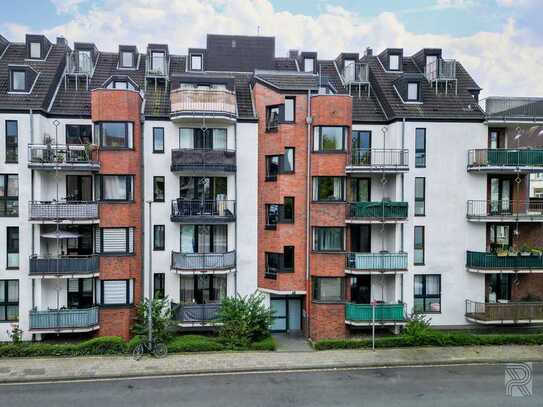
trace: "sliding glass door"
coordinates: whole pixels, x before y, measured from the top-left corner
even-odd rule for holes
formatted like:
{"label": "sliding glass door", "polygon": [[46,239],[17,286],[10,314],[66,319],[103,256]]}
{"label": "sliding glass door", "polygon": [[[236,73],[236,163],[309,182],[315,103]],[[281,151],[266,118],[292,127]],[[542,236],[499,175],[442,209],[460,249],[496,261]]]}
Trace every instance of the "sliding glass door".
{"label": "sliding glass door", "polygon": [[227,253],[227,225],[181,225],[181,253]]}

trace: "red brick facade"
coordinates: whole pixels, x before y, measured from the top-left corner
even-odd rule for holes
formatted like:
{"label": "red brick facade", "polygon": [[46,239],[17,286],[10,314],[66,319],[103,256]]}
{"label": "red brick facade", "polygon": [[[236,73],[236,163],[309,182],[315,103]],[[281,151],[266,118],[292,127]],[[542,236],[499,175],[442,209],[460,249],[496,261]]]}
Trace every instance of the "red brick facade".
{"label": "red brick facade", "polygon": [[[92,122],[111,121],[125,121],[133,123],[133,149],[100,150],[100,174],[134,175],[134,181],[133,202],[113,203],[100,203],[100,227],[134,227],[134,254],[126,256],[100,256],[100,280],[129,279],[134,279],[134,304],[139,303],[142,293],[142,234],[143,230],[142,219],[143,212],[142,191],[142,153],[141,98],[139,93],[132,91],[97,89],[92,92]],[[130,329],[134,315],[134,305],[129,306],[102,307],[100,311],[100,336],[113,335],[120,336],[127,340],[130,336]]]}

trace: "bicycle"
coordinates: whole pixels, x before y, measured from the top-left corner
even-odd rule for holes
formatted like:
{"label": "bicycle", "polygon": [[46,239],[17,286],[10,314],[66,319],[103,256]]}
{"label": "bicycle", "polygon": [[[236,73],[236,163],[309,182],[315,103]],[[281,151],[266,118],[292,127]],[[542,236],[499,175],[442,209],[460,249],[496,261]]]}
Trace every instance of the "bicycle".
{"label": "bicycle", "polygon": [[139,361],[143,356],[146,351],[152,354],[156,358],[163,358],[167,356],[168,350],[166,344],[159,342],[154,339],[150,341],[147,340],[142,342],[135,347],[133,351],[133,356],[136,361]]}

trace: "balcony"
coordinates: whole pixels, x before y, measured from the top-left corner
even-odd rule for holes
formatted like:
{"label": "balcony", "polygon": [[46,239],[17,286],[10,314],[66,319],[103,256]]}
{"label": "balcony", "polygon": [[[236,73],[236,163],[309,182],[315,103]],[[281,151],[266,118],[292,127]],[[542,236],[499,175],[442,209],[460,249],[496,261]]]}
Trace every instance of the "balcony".
{"label": "balcony", "polygon": [[30,144],[28,147],[28,167],[32,169],[44,170],[87,171],[97,171],[101,168],[98,158],[98,151],[94,145],[73,145],[39,144]]}
{"label": "balcony", "polygon": [[99,313],[98,306],[86,309],[66,309],[41,311],[33,310],[29,312],[30,320],[30,331],[39,331],[39,333],[72,332],[83,332],[95,330],[99,328]]}
{"label": "balcony", "polygon": [[211,303],[207,304],[171,304],[174,311],[174,320],[181,326],[196,326],[201,325],[205,326],[214,324],[218,318],[218,315],[220,307],[220,303]]}
{"label": "balcony", "polygon": [[236,265],[236,252],[234,251],[223,253],[186,253],[172,252],[171,263],[171,269],[179,274],[192,274],[197,273],[216,274],[227,273],[233,270]]}
{"label": "balcony", "polygon": [[172,149],[171,171],[176,172],[236,172],[236,154],[235,150],[219,150],[197,149]]}
{"label": "balcony", "polygon": [[525,255],[515,254],[503,256],[487,252],[479,252],[467,251],[467,257],[466,266],[468,271],[480,273],[543,273],[543,256],[538,254],[536,255]]}
{"label": "balcony", "polygon": [[505,200],[490,201],[488,200],[467,200],[467,216],[468,220],[478,222],[539,222],[543,221],[543,202],[529,201]]}
{"label": "balcony", "polygon": [[408,202],[379,201],[371,202],[359,202],[349,203],[347,209],[346,223],[396,223],[406,221],[408,214]]}
{"label": "balcony", "polygon": [[543,302],[520,302],[498,303],[485,303],[466,300],[466,308],[465,315],[466,319],[472,322],[480,324],[520,324],[543,323]]}
{"label": "balcony", "polygon": [[346,253],[346,274],[393,274],[397,272],[407,271],[407,264],[408,262],[407,253],[402,252],[398,253],[380,252],[382,253]]}
{"label": "balcony", "polygon": [[517,173],[518,171],[525,172],[539,172],[543,171],[543,149],[525,149],[476,149],[468,151],[468,171]]}
{"label": "balcony", "polygon": [[[381,325],[400,325],[406,322],[405,304],[376,304],[375,309],[375,323]],[[345,323],[350,325],[359,326],[367,326],[372,324],[373,318],[373,308],[371,304],[361,304],[347,303],[345,306]]]}
{"label": "balcony", "polygon": [[99,257],[95,255],[87,256],[70,256],[48,257],[40,257],[34,256],[30,257],[29,276],[52,277],[57,277],[72,278],[97,276],[99,273]]}
{"label": "balcony", "polygon": [[229,90],[207,89],[177,89],[171,91],[170,97],[171,101],[171,120],[191,119],[205,116],[207,120],[216,118],[228,121],[235,121],[237,116],[237,106],[235,93]]}
{"label": "balcony", "polygon": [[171,221],[182,223],[189,223],[207,224],[231,222],[235,221],[235,200],[187,200],[177,199],[172,201],[171,208]]}
{"label": "balcony", "polygon": [[515,97],[490,97],[485,100],[485,110],[487,121],[516,122],[543,122],[543,98]]}
{"label": "balcony", "polygon": [[390,173],[403,172],[408,171],[409,167],[408,154],[408,149],[353,149],[349,155],[349,159],[346,169],[347,173],[385,172]]}
{"label": "balcony", "polygon": [[69,223],[94,223],[99,221],[98,202],[64,201],[31,201],[29,204],[29,220],[32,221],[46,223],[54,223],[58,222]]}

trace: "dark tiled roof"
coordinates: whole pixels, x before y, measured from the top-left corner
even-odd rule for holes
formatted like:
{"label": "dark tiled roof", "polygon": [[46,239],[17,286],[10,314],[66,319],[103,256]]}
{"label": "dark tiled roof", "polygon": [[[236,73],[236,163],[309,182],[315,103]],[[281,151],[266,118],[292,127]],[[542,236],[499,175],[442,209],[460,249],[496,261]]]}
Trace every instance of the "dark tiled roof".
{"label": "dark tiled roof", "polygon": [[275,53],[275,37],[251,36],[219,35],[207,34],[206,70],[215,71],[244,72],[251,72],[255,69],[273,69]]}
{"label": "dark tiled roof", "polygon": [[317,90],[319,86],[319,77],[313,74],[293,72],[265,71],[255,71],[255,79],[260,81],[279,90],[289,91],[300,90]]}
{"label": "dark tiled roof", "polygon": [[285,57],[279,57],[274,59],[274,70],[280,70],[297,71],[297,69],[296,60],[291,58]]}

